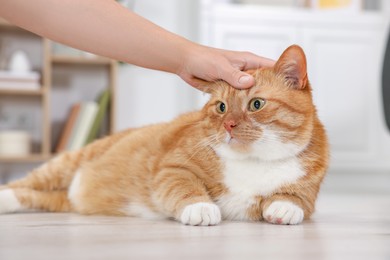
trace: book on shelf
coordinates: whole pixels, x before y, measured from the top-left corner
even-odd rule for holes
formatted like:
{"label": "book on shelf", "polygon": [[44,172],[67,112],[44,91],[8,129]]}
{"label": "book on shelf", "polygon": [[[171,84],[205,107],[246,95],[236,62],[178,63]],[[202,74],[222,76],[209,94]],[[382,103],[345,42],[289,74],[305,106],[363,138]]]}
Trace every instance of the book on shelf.
{"label": "book on shelf", "polygon": [[96,101],[83,102],[74,104],[71,109],[55,150],[58,153],[67,150],[76,150],[91,142],[97,138],[105,117],[107,115],[108,105],[110,101],[110,92],[107,90],[101,93]]}
{"label": "book on shelf", "polygon": [[65,126],[61,135],[55,151],[58,153],[62,152],[62,151],[66,150],[67,144],[69,141],[72,130],[75,126],[76,120],[80,112],[81,105],[82,104],[78,103],[74,105],[73,105],[68,116]]}
{"label": "book on shelf", "polygon": [[111,96],[109,90],[107,89],[101,93],[97,101],[98,103],[98,109],[97,114],[93,123],[91,129],[87,138],[86,143],[87,144],[93,141],[98,137],[98,133],[102,126],[103,121],[107,114],[109,104]]}
{"label": "book on shelf", "polygon": [[14,72],[10,71],[0,70],[0,89],[15,90],[38,90],[40,87],[40,74],[37,72],[32,71],[28,72]]}
{"label": "book on shelf", "polygon": [[84,146],[96,115],[98,110],[98,106],[96,102],[93,101],[89,102],[83,102],[81,105],[79,116],[78,116],[69,141],[67,145],[67,150],[76,150]]}
{"label": "book on shelf", "polygon": [[363,1],[361,0],[311,0],[308,4],[313,8],[325,10],[325,9],[329,10],[331,9],[335,10],[338,9],[346,11],[355,11],[353,12],[361,11],[363,6]]}

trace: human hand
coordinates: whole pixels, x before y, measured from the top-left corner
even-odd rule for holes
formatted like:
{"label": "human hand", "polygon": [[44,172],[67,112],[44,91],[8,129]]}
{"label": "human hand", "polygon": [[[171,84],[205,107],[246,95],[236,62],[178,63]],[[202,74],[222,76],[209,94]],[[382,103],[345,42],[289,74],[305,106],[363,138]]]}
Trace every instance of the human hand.
{"label": "human hand", "polygon": [[252,87],[254,83],[254,77],[244,72],[244,70],[255,69],[262,67],[272,67],[276,61],[253,54],[249,52],[240,52],[217,49],[199,45],[190,47],[183,61],[181,68],[177,73],[182,79],[192,86],[201,90],[202,80],[210,82],[222,79],[237,89],[244,89]]}

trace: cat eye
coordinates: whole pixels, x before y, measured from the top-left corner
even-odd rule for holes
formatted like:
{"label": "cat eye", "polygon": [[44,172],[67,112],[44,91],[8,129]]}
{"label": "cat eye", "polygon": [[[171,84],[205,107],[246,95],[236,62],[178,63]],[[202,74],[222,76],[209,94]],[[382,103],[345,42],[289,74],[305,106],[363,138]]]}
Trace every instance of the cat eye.
{"label": "cat eye", "polygon": [[216,106],[216,108],[217,112],[222,114],[225,113],[226,109],[226,106],[223,102],[219,101]]}
{"label": "cat eye", "polygon": [[249,103],[248,110],[254,112],[259,110],[263,108],[265,104],[265,100],[260,98],[256,98],[252,99]]}

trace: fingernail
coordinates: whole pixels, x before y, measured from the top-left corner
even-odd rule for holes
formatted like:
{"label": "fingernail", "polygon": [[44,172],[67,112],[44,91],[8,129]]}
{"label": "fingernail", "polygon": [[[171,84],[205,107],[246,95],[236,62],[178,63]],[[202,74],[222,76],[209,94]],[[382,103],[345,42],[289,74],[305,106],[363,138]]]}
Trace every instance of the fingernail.
{"label": "fingernail", "polygon": [[241,77],[240,77],[238,82],[240,83],[238,84],[246,84],[250,82],[251,80],[251,76],[245,75]]}

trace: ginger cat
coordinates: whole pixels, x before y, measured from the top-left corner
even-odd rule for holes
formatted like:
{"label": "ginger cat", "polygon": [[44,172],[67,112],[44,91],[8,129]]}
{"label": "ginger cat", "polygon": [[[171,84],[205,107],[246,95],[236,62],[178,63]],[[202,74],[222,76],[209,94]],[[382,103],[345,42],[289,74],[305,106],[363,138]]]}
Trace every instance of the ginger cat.
{"label": "ginger cat", "polygon": [[253,72],[256,80],[255,86],[247,90],[237,90],[222,81],[203,86],[212,96],[202,110],[183,115],[170,122],[125,131],[96,141],[77,151],[64,153],[31,172],[28,176],[0,188],[0,214],[34,209],[56,212],[77,212],[83,214],[100,214],[130,216],[149,218],[172,218],[190,225],[217,225],[222,219],[229,220],[258,221],[263,220],[276,224],[298,224],[312,215],[317,195],[328,166],[328,143],[324,129],[316,113],[307,76],[305,54],[299,46],[294,45],[285,50],[273,68],[263,68]]}

